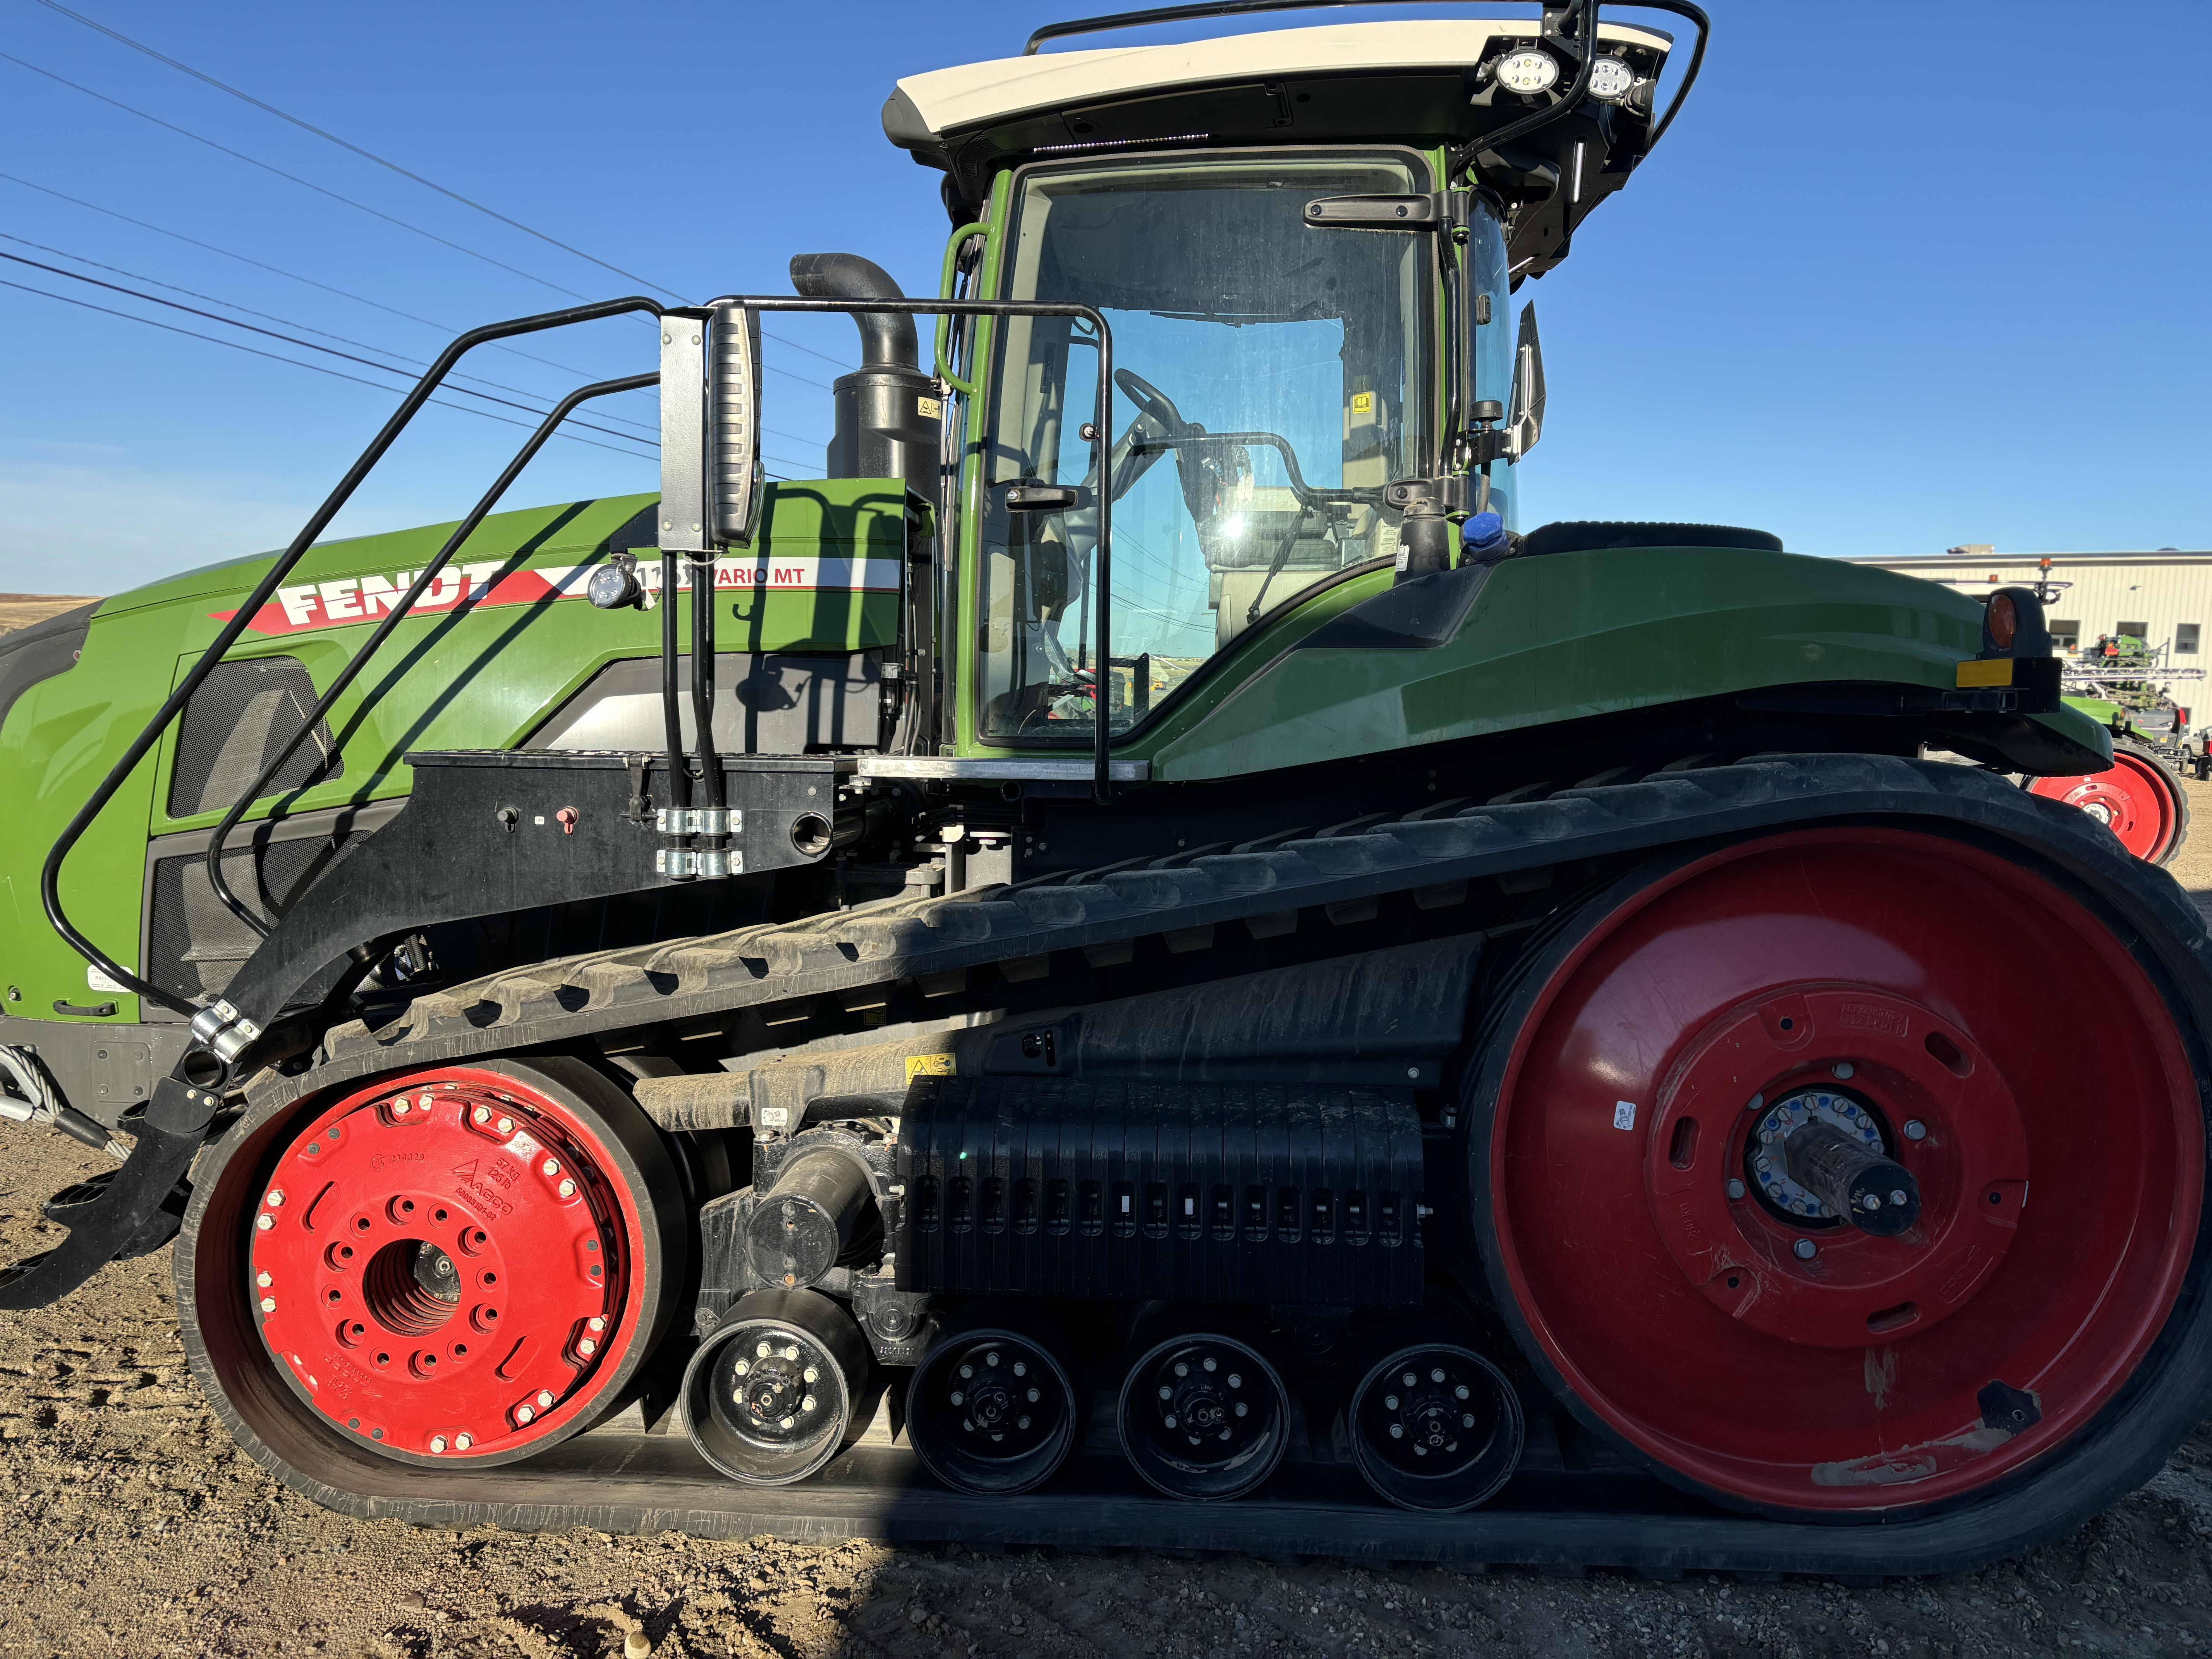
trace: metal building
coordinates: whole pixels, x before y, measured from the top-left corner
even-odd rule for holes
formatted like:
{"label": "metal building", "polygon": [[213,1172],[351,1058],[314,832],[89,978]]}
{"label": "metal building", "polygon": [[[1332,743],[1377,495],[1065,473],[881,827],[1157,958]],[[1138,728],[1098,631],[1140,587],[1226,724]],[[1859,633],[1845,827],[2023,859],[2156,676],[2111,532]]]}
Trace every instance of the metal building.
{"label": "metal building", "polygon": [[2047,584],[2046,615],[2059,649],[2072,653],[2106,635],[2132,635],[2145,640],[2154,660],[2178,669],[2212,666],[2212,551],[2173,550],[2002,555],[1987,544],[1967,544],[1939,555],[1899,557],[1856,557],[1848,561],[1918,576],[1975,594],[2002,586]]}

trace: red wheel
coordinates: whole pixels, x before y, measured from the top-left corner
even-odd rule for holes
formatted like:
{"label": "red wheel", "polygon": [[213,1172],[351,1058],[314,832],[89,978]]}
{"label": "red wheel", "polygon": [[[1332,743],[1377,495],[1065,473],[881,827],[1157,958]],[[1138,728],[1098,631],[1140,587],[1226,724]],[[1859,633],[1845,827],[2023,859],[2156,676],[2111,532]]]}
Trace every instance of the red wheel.
{"label": "red wheel", "polygon": [[[401,1461],[505,1462],[576,1433],[611,1404],[667,1324],[676,1202],[673,1169],[636,1108],[617,1087],[576,1063],[555,1060],[531,1066],[452,1066],[387,1079],[264,1128],[258,1157],[232,1156],[218,1178],[233,1246],[210,1215],[190,1230],[200,1336],[223,1394],[243,1409],[268,1395],[252,1378],[275,1370],[311,1413],[362,1448]],[[241,1291],[246,1322],[228,1317]]]}
{"label": "red wheel", "polygon": [[[2094,913],[2048,879],[1972,845],[1903,830],[1841,827],[1773,836],[1625,879],[1585,908],[1530,961],[1504,1011],[1510,1032],[1475,1082],[1472,1155],[1479,1241],[1497,1294],[1531,1358],[1583,1419],[1684,1484],[1740,1506],[1850,1518],[1978,1493],[2078,1434],[2134,1373],[2173,1311],[2198,1234],[2205,1142],[2203,1103],[2175,1021],[2151,977]],[[1882,1175],[1866,1192],[1914,1212],[1840,1212],[1816,1189],[1806,1151],[1820,1139]]]}
{"label": "red wheel", "polygon": [[2187,801],[2180,781],[2154,756],[2124,742],[2115,742],[2112,768],[2094,774],[2033,778],[2027,786],[2030,793],[2077,807],[2111,829],[2131,854],[2155,865],[2165,865],[2179,850],[2187,830]]}

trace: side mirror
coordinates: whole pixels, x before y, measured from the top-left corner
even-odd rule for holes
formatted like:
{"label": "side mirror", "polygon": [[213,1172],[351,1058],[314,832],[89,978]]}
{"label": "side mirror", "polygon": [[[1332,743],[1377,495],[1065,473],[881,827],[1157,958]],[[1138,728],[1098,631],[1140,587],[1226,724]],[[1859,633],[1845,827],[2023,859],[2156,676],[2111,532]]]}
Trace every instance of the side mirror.
{"label": "side mirror", "polygon": [[1538,442],[1540,436],[1546,403],[1546,390],[1535,309],[1533,301],[1524,307],[1519,325],[1510,408],[1506,423],[1506,448],[1509,458],[1516,461]]}

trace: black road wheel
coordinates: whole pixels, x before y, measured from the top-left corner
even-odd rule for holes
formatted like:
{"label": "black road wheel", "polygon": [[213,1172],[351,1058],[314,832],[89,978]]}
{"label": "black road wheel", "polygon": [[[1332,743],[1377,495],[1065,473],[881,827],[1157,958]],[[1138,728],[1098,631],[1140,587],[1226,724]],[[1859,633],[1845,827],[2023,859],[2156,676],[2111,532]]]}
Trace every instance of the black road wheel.
{"label": "black road wheel", "polygon": [[718,1470],[743,1483],[766,1486],[790,1485],[817,1471],[867,1427],[865,1413],[877,1397],[868,1386],[872,1365],[866,1339],[845,1308],[817,1291],[757,1291],[738,1300],[691,1356],[679,1393],[682,1423],[693,1444]]}
{"label": "black road wheel", "polygon": [[932,1474],[957,1491],[1006,1496],[1031,1490],[1059,1470],[1074,1444],[1081,1412],[1068,1370],[1043,1342],[986,1314],[939,1334],[913,1375],[907,1391],[906,1431],[914,1452]]}
{"label": "black road wheel", "polygon": [[1475,1507],[1494,1495],[1513,1474],[1523,1449],[1525,1429],[1521,1405],[1510,1382],[1496,1365],[1470,1347],[1449,1340],[1414,1340],[1389,1353],[1371,1367],[1354,1390],[1345,1413],[1356,1464],[1376,1493],[1402,1508],[1453,1512]]}
{"label": "black road wheel", "polygon": [[1281,1376],[1256,1346],[1223,1333],[1198,1330],[1159,1340],[1139,1354],[1123,1382],[1117,1415],[1124,1452],[1142,1479],[1169,1496],[1200,1500],[1223,1500],[1241,1497],[1262,1485],[1281,1461],[1288,1443],[1289,1399]]}

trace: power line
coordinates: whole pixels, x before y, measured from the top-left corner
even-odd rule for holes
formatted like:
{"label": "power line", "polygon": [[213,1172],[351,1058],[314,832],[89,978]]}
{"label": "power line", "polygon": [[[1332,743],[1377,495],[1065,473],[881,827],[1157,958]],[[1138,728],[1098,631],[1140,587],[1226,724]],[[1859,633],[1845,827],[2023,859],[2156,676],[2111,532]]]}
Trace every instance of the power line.
{"label": "power line", "polygon": [[670,285],[654,283],[567,244],[260,100],[52,0],[39,0],[48,8],[208,85],[547,244],[625,278],[665,293],[678,292]]}
{"label": "power line", "polygon": [[578,301],[589,297],[470,248],[224,145],[85,87],[11,54],[0,52],[1,58],[195,142],[464,254]]}
{"label": "power line", "polygon": [[[450,337],[462,331],[450,325],[438,322],[222,247],[5,173],[0,173],[3,179],[172,239],[436,330]],[[501,343],[495,343],[495,349],[572,374],[588,376],[588,372]]]}
{"label": "power line", "polygon": [[[274,274],[434,329],[451,336],[462,331],[452,325],[417,315],[302,275],[279,268],[237,252],[131,216],[4,172],[0,172],[0,179],[71,204],[87,210],[217,254]],[[570,374],[586,374],[586,371],[501,343],[496,349]],[[763,363],[768,372],[780,374],[805,385],[823,390],[835,390],[827,384],[772,363]],[[771,331],[763,330],[768,337],[823,359],[842,368],[845,367],[839,360],[799,343]],[[88,264],[99,262],[82,260]],[[4,52],[0,52],[0,58],[8,57]],[[380,350],[383,348],[369,347]],[[234,307],[242,310],[249,308]]]}
{"label": "power line", "polygon": [[[124,45],[242,101],[442,195],[539,240],[629,280],[664,293],[673,294],[679,291],[672,285],[659,283],[613,264],[427,178],[335,134],[307,122],[156,50],[149,46],[59,3],[58,0],[39,0],[40,3]],[[792,338],[764,329],[768,337],[845,369],[849,368],[842,360],[806,346]],[[501,263],[456,243],[446,242],[449,246],[496,264]],[[530,278],[578,298],[584,297],[533,276]],[[156,118],[113,100],[106,100],[150,120]],[[343,197],[336,197],[368,212],[377,212]],[[62,78],[41,69],[35,71],[58,81]],[[501,267],[520,275],[530,275],[508,265]],[[95,97],[103,96],[79,86],[76,88]],[[10,58],[24,67],[37,69],[19,58]],[[279,171],[257,161],[252,164],[264,167],[273,173]],[[234,151],[225,151],[243,160],[252,160]],[[407,227],[423,235],[432,234],[410,225]],[[305,184],[308,181],[294,179],[295,182]],[[320,190],[320,186],[307,185],[309,188]],[[290,179],[295,175],[279,173]],[[202,139],[198,142],[212,143],[210,140]],[[405,223],[394,218],[393,223]],[[64,81],[62,84],[76,85]],[[323,191],[334,196],[335,192]]]}
{"label": "power line", "polygon": [[[0,285],[207,342],[388,392],[398,388],[315,364],[299,362],[236,342],[170,325],[66,295],[0,278]],[[434,397],[429,400],[439,406],[527,429],[534,424],[467,405],[448,403]],[[555,434],[635,459],[645,459],[634,450],[624,450],[570,433],[565,426]]]}
{"label": "power line", "polygon": [[[427,362],[382,347],[337,334],[293,319],[263,312],[99,261],[0,231],[0,238],[85,264],[243,313],[393,358],[418,370],[428,367]],[[544,395],[480,377],[455,374],[451,378],[512,392],[526,397]],[[602,418],[651,431],[655,430],[652,424],[601,411]]]}
{"label": "power line", "polygon": [[[222,324],[390,374],[404,374],[391,366],[210,312],[2,251],[0,259],[4,259]],[[547,410],[458,386],[448,388],[458,393],[542,416]],[[576,425],[633,443],[657,445],[657,441],[584,422],[574,422]]]}

